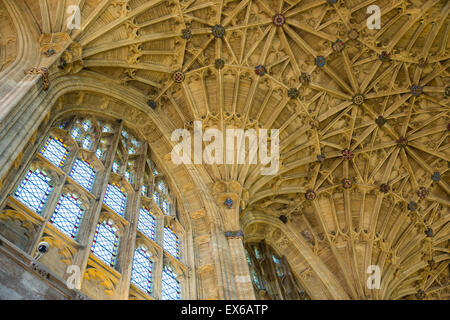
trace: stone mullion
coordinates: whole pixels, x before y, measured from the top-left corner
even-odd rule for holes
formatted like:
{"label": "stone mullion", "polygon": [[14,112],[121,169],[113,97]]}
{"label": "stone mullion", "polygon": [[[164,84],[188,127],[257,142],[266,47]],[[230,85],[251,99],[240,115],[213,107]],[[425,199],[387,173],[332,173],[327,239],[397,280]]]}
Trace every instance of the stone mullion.
{"label": "stone mullion", "polygon": [[134,181],[134,192],[130,200],[131,205],[128,209],[128,220],[130,223],[128,227],[127,233],[124,237],[121,248],[120,257],[120,266],[119,266],[122,276],[119,286],[119,298],[128,300],[132,268],[135,246],[140,205],[141,201],[141,187],[143,183],[146,157],[148,147],[146,142],[143,147],[143,152],[139,160]]}
{"label": "stone mullion", "polygon": [[123,128],[123,122],[121,120],[111,146],[111,152],[109,152],[106,160],[105,161],[105,167],[103,177],[97,177],[97,179],[101,179],[99,184],[98,197],[94,203],[89,217],[84,217],[88,220],[83,221],[83,230],[80,230],[79,241],[82,245],[83,249],[77,252],[76,256],[74,258],[74,264],[80,266],[81,272],[81,278],[77,289],[81,289],[84,274],[86,270],[91,250],[91,244],[93,240],[98,221],[99,220],[107,185],[111,174],[112,165],[118,145],[120,136]]}

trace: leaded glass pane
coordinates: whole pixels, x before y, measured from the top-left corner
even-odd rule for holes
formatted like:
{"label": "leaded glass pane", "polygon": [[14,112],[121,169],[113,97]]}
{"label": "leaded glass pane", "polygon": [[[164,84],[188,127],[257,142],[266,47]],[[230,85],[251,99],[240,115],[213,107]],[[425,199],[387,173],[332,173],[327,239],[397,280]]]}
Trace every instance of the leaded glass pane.
{"label": "leaded glass pane", "polygon": [[173,256],[178,259],[180,259],[179,243],[179,239],[175,232],[172,228],[171,226],[166,226],[164,229],[164,242],[163,246],[165,251],[166,251]]}
{"label": "leaded glass pane", "polygon": [[114,229],[111,225],[106,222],[98,223],[92,246],[91,251],[99,258],[107,264],[111,266],[115,265],[117,253],[119,237],[116,234]]}
{"label": "leaded glass pane", "polygon": [[162,208],[161,208],[164,214],[169,215],[170,213],[170,205],[167,199],[163,199],[162,202]]}
{"label": "leaded glass pane", "polygon": [[153,195],[153,199],[155,203],[159,206],[160,206],[160,196],[158,192],[156,191],[154,191]]}
{"label": "leaded glass pane", "polygon": [[112,166],[112,171],[115,173],[119,173],[120,169],[120,163],[116,160],[114,160]]}
{"label": "leaded glass pane", "polygon": [[87,135],[87,136],[84,137],[82,144],[82,148],[89,150],[90,150],[93,144],[93,141],[91,137]]}
{"label": "leaded glass pane", "polygon": [[166,192],[166,187],[164,181],[160,181],[158,184],[158,187],[161,192],[161,193],[165,194]]}
{"label": "leaded glass pane", "polygon": [[90,131],[92,129],[92,125],[91,120],[87,119],[86,119],[82,122],[82,126],[85,132],[86,131]]}
{"label": "leaded glass pane", "polygon": [[181,298],[181,294],[180,296],[181,291],[179,282],[176,278],[176,276],[173,271],[172,268],[165,266],[162,275],[162,289],[161,296],[162,300],[180,300]]}
{"label": "leaded glass pane", "polygon": [[144,249],[140,248],[135,250],[133,261],[132,273],[131,278],[131,282],[143,291],[151,295],[152,289],[152,266],[153,264],[148,253]]}
{"label": "leaded glass pane", "polygon": [[96,152],[96,155],[99,160],[103,160],[103,157],[104,153],[99,147]]}
{"label": "leaded glass pane", "polygon": [[78,198],[71,194],[62,194],[60,198],[53,214],[49,221],[55,225],[56,227],[64,233],[71,237],[75,239],[78,232],[81,219],[85,211],[81,208],[82,202]]}
{"label": "leaded glass pane", "polygon": [[110,124],[104,124],[102,130],[103,133],[109,133],[113,132],[113,130]]}
{"label": "leaded glass pane", "polygon": [[146,185],[142,185],[141,189],[141,193],[143,196],[147,196],[148,188],[148,186]]}
{"label": "leaded glass pane", "polygon": [[56,138],[50,136],[47,140],[42,149],[40,153],[48,160],[53,164],[58,167],[62,168],[67,158],[68,152],[67,145],[65,145],[61,139]]}
{"label": "leaded glass pane", "polygon": [[79,159],[76,159],[71,172],[70,173],[70,177],[71,177],[82,186],[88,190],[91,191],[92,186],[95,178],[96,173],[93,168],[93,167],[88,161]]}
{"label": "leaded glass pane", "polygon": [[151,239],[154,240],[155,236],[156,219],[152,213],[149,209],[143,206],[140,210],[140,213],[138,223],[138,229],[144,234]]}
{"label": "leaded glass pane", "polygon": [[108,184],[106,188],[105,198],[104,199],[104,203],[115,212],[120,215],[123,216],[126,204],[127,197],[126,196],[123,189],[121,189],[118,185],[112,184]]}
{"label": "leaded glass pane", "polygon": [[82,132],[81,132],[80,128],[76,127],[73,127],[71,131],[71,135],[74,140],[79,141],[79,140],[81,137]]}
{"label": "leaded glass pane", "polygon": [[133,183],[133,174],[128,170],[126,170],[124,174],[124,175],[128,182]]}
{"label": "leaded glass pane", "polygon": [[53,187],[49,185],[50,178],[47,177],[46,173],[37,169],[34,171],[29,170],[26,176],[14,194],[17,199],[29,207],[34,211],[39,214],[41,213],[45,205],[51,191]]}

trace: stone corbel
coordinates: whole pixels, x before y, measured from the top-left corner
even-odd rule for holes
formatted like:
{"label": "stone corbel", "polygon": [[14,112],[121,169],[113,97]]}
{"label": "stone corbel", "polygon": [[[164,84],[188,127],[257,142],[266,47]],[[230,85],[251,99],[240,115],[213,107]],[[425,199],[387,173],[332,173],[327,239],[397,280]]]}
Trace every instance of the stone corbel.
{"label": "stone corbel", "polygon": [[42,75],[42,79],[43,89],[44,91],[48,90],[49,86],[50,85],[48,75],[49,77],[49,70],[45,67],[33,67],[23,72],[27,75]]}

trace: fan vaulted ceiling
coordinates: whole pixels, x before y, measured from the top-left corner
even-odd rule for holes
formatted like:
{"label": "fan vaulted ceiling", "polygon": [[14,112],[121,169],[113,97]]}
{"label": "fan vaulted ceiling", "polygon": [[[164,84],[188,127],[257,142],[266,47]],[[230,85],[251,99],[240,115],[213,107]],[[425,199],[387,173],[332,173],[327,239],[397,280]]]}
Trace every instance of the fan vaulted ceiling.
{"label": "fan vaulted ceiling", "polygon": [[[313,0],[149,0],[39,0],[25,0],[43,33],[56,37],[67,31],[73,40],[58,62],[59,72],[97,79],[109,79],[138,96],[143,96],[168,128],[191,128],[194,120],[202,120],[204,127],[280,128],[280,170],[276,176],[261,176],[258,165],[207,165],[203,167],[211,182],[236,180],[244,188],[242,220],[245,235],[250,239],[272,238],[279,251],[288,257],[293,268],[307,283],[309,267],[284,238],[262,223],[253,223],[249,217],[285,216],[290,223],[290,230],[301,238],[330,270],[348,295],[353,298],[405,298],[423,295],[440,298],[449,298],[449,174],[449,65],[450,3],[444,0],[317,1]],[[366,264],[380,265],[383,271],[383,289],[375,292],[366,289]],[[66,21],[69,15],[65,10],[68,4],[80,5],[82,30],[67,30]],[[381,9],[381,29],[368,30],[366,7],[376,3]],[[42,41],[52,42],[52,36],[44,35]]]}

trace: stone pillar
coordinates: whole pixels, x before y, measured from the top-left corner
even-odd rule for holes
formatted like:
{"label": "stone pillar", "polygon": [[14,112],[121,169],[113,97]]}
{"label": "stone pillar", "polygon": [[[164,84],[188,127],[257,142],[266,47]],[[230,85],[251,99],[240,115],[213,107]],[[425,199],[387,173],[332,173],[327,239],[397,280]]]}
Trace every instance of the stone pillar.
{"label": "stone pillar", "polygon": [[255,299],[254,292],[244,246],[243,237],[243,232],[240,227],[240,223],[239,219],[242,206],[244,205],[242,199],[242,188],[240,184],[234,180],[230,182],[217,182],[214,187],[213,193],[216,195],[216,199],[222,218],[225,235],[227,240],[232,264],[233,276],[236,286],[236,299],[242,300],[247,299]]}

